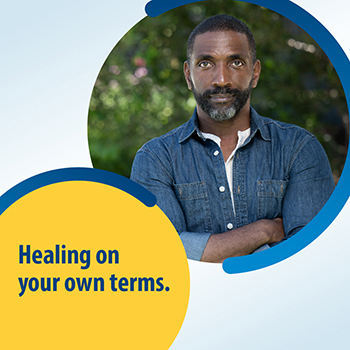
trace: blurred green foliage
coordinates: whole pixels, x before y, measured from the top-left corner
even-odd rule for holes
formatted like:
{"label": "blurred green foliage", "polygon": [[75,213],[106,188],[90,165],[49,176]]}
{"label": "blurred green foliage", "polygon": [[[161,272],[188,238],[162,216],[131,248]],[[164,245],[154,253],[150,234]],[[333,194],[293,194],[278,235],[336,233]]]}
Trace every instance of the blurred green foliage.
{"label": "blurred green foliage", "polygon": [[136,151],[146,142],[152,138],[163,134],[189,120],[196,102],[187,87],[183,75],[183,63],[186,59],[186,45],[189,34],[198,23],[210,16],[221,13],[230,14],[242,20],[252,29],[257,45],[257,57],[262,61],[262,71],[258,87],[253,91],[251,104],[261,115],[304,127],[316,135],[328,154],[335,179],[339,177],[346,157],[348,137],[348,113],[343,90],[338,77],[328,58],[311,37],[289,20],[267,9],[244,2],[234,1],[213,0],[182,6],[154,18],[147,17],[132,28],[115,47],[106,60],[96,82],[91,98],[89,114],[89,143],[91,156],[94,167],[115,172],[128,177]]}

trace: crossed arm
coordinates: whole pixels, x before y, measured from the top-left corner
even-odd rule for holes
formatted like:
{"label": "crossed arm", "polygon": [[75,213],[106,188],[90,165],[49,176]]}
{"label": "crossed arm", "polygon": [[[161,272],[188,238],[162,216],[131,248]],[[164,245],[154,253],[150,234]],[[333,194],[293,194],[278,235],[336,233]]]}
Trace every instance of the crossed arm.
{"label": "crossed arm", "polygon": [[219,263],[229,257],[248,255],[261,246],[265,244],[269,244],[278,242],[284,238],[284,233],[282,219],[278,218],[273,220],[260,220],[250,224],[233,230],[218,234],[211,235],[204,250],[201,261],[210,262],[215,262]]}
{"label": "crossed arm", "polygon": [[[131,178],[146,188],[157,197],[157,204],[164,212],[172,222],[179,234],[183,242],[188,258],[198,260],[209,262],[220,262],[229,257],[240,256],[249,254],[263,245],[278,242],[284,238],[282,219],[266,220],[268,219],[260,220],[245,226],[225,232],[216,234],[192,232],[187,232],[186,220],[184,214],[172,187],[173,180],[157,157],[146,151],[142,151],[137,154],[134,161]],[[154,169],[158,169],[156,175]]]}

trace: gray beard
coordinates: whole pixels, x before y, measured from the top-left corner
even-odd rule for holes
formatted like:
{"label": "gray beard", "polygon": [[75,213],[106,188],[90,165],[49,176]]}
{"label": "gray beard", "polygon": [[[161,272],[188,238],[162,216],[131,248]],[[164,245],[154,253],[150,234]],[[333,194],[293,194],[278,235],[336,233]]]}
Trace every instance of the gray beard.
{"label": "gray beard", "polygon": [[232,119],[236,114],[237,110],[236,106],[232,105],[231,106],[224,109],[222,108],[212,108],[207,112],[210,117],[211,118],[217,121],[223,121]]}
{"label": "gray beard", "polygon": [[[230,120],[236,116],[248,101],[250,94],[252,90],[253,78],[252,78],[247,89],[243,90],[226,88],[220,88],[218,87],[211,90],[207,90],[201,94],[198,93],[194,87],[192,80],[191,81],[192,91],[198,106],[214,120],[221,121]],[[235,98],[231,105],[224,107],[216,107],[209,101],[209,96],[213,94],[231,94],[235,96]]]}

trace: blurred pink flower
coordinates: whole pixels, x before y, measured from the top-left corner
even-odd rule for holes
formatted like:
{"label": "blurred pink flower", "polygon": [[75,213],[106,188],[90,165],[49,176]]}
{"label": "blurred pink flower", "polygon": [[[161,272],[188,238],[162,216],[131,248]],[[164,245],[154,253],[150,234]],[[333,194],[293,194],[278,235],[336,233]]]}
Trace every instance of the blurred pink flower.
{"label": "blurred pink flower", "polygon": [[134,60],[134,64],[139,67],[145,67],[146,65],[146,60],[144,58],[140,57],[135,57]]}
{"label": "blurred pink flower", "polygon": [[148,70],[144,67],[140,67],[136,69],[134,75],[138,78],[140,78],[146,76],[148,74]]}

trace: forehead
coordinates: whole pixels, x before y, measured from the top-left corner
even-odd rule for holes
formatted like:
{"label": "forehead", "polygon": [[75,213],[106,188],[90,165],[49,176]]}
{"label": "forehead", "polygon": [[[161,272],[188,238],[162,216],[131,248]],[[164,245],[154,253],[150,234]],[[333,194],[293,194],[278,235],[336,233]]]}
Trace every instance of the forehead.
{"label": "forehead", "polygon": [[250,49],[248,39],[245,34],[232,31],[217,31],[213,32],[206,32],[202,34],[197,35],[194,42],[192,55],[194,59],[200,56],[204,56],[209,55],[214,57],[217,56],[222,56],[241,55],[245,56],[250,57]]}

